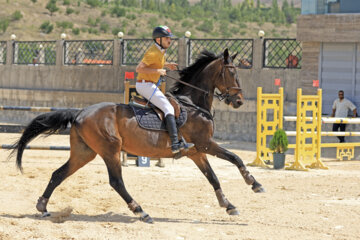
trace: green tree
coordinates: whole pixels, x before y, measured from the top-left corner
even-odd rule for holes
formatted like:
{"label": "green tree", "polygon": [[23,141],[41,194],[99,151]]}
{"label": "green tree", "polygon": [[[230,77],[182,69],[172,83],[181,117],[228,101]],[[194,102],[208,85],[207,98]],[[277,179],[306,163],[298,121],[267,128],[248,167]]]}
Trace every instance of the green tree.
{"label": "green tree", "polygon": [[59,10],[59,9],[56,5],[56,0],[51,0],[47,3],[46,8],[48,10],[49,10],[51,17],[53,13]]}

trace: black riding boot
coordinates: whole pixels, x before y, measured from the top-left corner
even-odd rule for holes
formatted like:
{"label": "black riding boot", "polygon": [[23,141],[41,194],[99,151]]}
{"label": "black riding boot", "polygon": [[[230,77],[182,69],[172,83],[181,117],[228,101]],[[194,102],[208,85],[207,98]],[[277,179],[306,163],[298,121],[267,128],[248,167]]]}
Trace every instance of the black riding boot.
{"label": "black riding boot", "polygon": [[173,154],[180,152],[180,150],[187,149],[188,149],[194,146],[194,144],[190,143],[184,143],[183,141],[179,141],[178,138],[177,129],[174,115],[168,114],[166,117],[166,127],[169,133],[171,142],[171,149]]}

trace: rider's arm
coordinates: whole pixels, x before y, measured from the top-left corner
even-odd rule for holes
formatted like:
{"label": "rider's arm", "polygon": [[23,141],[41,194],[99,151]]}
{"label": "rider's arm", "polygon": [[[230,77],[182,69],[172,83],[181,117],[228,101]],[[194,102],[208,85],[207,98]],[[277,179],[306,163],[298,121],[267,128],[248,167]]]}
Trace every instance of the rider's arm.
{"label": "rider's arm", "polygon": [[164,69],[155,69],[148,67],[145,63],[141,62],[137,65],[136,70],[137,73],[151,74],[156,73],[162,75],[166,75],[166,70]]}

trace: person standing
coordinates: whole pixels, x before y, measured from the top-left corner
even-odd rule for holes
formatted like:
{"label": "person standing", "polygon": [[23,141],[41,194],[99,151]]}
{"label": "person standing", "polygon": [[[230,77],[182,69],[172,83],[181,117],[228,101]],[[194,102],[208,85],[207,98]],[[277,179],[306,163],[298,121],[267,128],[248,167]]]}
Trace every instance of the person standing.
{"label": "person standing", "polygon": [[164,67],[174,71],[177,67],[177,63],[169,63],[165,62],[165,56],[166,50],[171,46],[171,38],[174,37],[170,29],[166,26],[159,26],[154,28],[152,36],[154,43],[146,52],[140,63],[136,66],[136,72],[138,73],[136,85],[136,91],[161,110],[165,114],[166,127],[169,133],[171,142],[171,150],[173,154],[180,152],[180,150],[190,148],[195,145],[191,143],[184,143],[184,141],[179,141],[177,128],[174,113],[174,109],[173,107],[158,87],[161,81],[160,77],[166,75],[166,71]]}
{"label": "person standing", "polygon": [[[345,91],[341,90],[338,93],[338,98],[334,100],[331,117],[345,118],[348,117],[348,111],[349,109],[354,112],[353,113],[353,117],[357,117],[357,110],[355,105],[349,100],[344,97],[344,92]],[[341,132],[345,132],[346,128],[346,124],[340,123],[334,123],[333,126],[333,131],[338,131],[339,127]],[[341,142],[345,142],[345,137],[343,136],[338,136],[338,138]]]}

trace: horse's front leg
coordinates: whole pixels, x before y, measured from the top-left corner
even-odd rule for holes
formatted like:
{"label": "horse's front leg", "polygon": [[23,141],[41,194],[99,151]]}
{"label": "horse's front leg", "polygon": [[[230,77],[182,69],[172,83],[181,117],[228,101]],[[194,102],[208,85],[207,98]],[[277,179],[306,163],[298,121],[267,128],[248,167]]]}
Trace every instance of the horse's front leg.
{"label": "horse's front leg", "polygon": [[252,185],[252,190],[257,193],[264,192],[266,192],[265,191],[261,184],[258,182],[256,180],[249,172],[241,159],[235,154],[219,146],[216,142],[212,141],[206,146],[198,148],[201,152],[207,153],[226,160],[232,163],[237,166],[246,183],[249,185]]}
{"label": "horse's front leg", "polygon": [[211,167],[206,156],[206,154],[202,153],[197,153],[197,154],[190,156],[189,156],[195,163],[208,180],[213,187],[214,189],[220,206],[226,208],[226,212],[230,215],[238,215],[239,213],[235,206],[232,205],[227,199],[224,195],[220,186],[220,184],[217,177]]}

